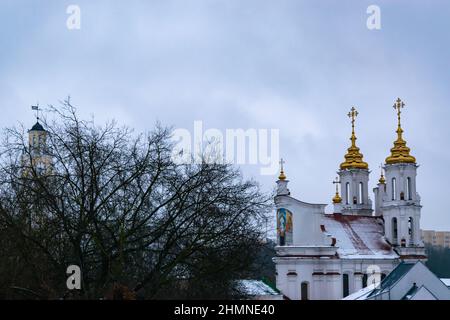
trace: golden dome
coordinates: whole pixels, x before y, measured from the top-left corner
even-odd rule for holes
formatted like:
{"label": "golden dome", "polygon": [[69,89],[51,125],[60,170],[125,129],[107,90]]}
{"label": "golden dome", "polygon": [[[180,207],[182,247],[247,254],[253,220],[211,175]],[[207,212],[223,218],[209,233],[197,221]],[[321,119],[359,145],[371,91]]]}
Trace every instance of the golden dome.
{"label": "golden dome", "polygon": [[380,176],[379,183],[381,184],[385,184],[386,181],[384,176],[382,172],[381,174],[381,178]]}
{"label": "golden dome", "polygon": [[336,203],[340,203],[342,202],[342,198],[340,196],[338,192],[337,191],[335,195],[332,199],[333,203],[338,204]]}
{"label": "golden dome", "polygon": [[393,107],[397,110],[398,122],[398,127],[396,131],[397,133],[397,139],[394,143],[394,147],[390,149],[391,155],[386,158],[386,164],[407,163],[416,163],[416,159],[410,153],[410,149],[406,145],[406,141],[402,138],[403,130],[401,124],[401,108],[403,108],[405,104],[404,104],[399,97]]}
{"label": "golden dome", "polygon": [[368,169],[368,164],[363,161],[363,154],[360,153],[360,149],[356,146],[356,142],[357,138],[356,137],[354,127],[355,119],[358,113],[353,106],[348,115],[352,120],[352,134],[350,139],[351,141],[351,146],[347,150],[347,154],[343,157],[345,157],[345,161],[339,165],[341,169],[349,169],[353,168],[360,169]]}

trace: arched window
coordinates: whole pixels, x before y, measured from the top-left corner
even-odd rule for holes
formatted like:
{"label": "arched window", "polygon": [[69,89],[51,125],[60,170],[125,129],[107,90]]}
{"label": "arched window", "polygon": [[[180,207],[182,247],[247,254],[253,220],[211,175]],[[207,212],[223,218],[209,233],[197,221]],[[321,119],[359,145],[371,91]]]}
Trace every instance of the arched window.
{"label": "arched window", "polygon": [[344,298],[349,295],[349,275],[347,274],[343,274],[343,296]]}
{"label": "arched window", "polygon": [[392,178],[392,200],[396,200],[396,178]]}
{"label": "arched window", "polygon": [[363,184],[361,181],[359,184],[359,193],[358,191],[359,199],[359,204],[363,204],[363,198],[364,200],[363,193]]}
{"label": "arched window", "polygon": [[406,191],[407,189],[406,195],[407,193],[408,200],[412,200],[411,184],[411,179],[409,176],[407,179]]}
{"label": "arched window", "polygon": [[408,221],[408,230],[410,238],[410,243],[413,243],[414,235],[414,225],[413,221],[414,222],[412,217],[410,217]]}
{"label": "arched window", "polygon": [[346,202],[347,206],[349,204],[350,194],[350,184],[348,181],[346,184]]}
{"label": "arched window", "polygon": [[382,281],[386,278],[386,274],[384,273],[382,273],[381,276],[381,281]]}
{"label": "arched window", "polygon": [[395,218],[392,218],[392,241],[395,246],[398,242],[397,225],[397,218],[393,217]]}
{"label": "arched window", "polygon": [[366,274],[364,274],[362,278],[362,288],[366,288],[367,287],[368,275]]}
{"label": "arched window", "polygon": [[301,300],[309,300],[308,293],[309,295],[308,288],[308,283],[306,282],[302,282],[301,285]]}

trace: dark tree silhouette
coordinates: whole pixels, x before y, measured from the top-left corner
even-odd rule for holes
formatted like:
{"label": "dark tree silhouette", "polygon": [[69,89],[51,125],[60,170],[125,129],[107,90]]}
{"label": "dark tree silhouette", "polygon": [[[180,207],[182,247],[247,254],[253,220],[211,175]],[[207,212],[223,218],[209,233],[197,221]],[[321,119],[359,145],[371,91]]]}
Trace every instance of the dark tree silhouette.
{"label": "dark tree silhouette", "polygon": [[[239,171],[231,165],[209,162],[181,164],[173,160],[172,153],[171,131],[158,125],[148,134],[136,135],[129,129],[112,122],[100,127],[93,122],[79,119],[75,109],[67,99],[60,107],[50,107],[52,121],[43,120],[43,126],[48,133],[46,144],[40,151],[50,161],[43,170],[36,164],[36,152],[30,145],[24,129],[9,129],[5,131],[1,152],[0,185],[0,295],[5,298],[53,299],[62,297],[87,299],[127,297],[152,299],[183,298],[230,298],[234,280],[251,272],[262,244],[264,218],[268,211],[270,200],[254,181],[244,181]],[[81,292],[68,292],[66,285],[66,268],[71,264],[79,265],[82,271]],[[212,155],[202,155],[204,160]]]}

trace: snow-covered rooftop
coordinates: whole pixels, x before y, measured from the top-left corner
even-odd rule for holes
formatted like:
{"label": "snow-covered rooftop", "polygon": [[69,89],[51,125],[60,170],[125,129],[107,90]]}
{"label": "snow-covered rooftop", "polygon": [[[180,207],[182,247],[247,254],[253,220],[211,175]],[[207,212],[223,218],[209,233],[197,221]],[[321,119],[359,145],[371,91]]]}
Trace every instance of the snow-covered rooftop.
{"label": "snow-covered rooftop", "polygon": [[274,290],[269,286],[263,282],[258,280],[239,280],[238,282],[240,287],[244,290],[247,295],[254,296],[278,295],[280,295],[280,293],[279,293]]}
{"label": "snow-covered rooftop", "polygon": [[441,278],[440,280],[448,287],[450,287],[450,278]]}
{"label": "snow-covered rooftop", "polygon": [[323,223],[325,227],[325,232],[331,234],[336,240],[337,252],[340,258],[349,259],[358,259],[362,258],[369,259],[394,259],[398,257],[384,237],[382,219],[377,217],[367,216],[332,214],[327,214],[323,216]]}
{"label": "snow-covered rooftop", "polygon": [[376,287],[376,284],[371,284],[366,287],[359,290],[349,295],[342,300],[366,300],[366,299],[372,292]]}

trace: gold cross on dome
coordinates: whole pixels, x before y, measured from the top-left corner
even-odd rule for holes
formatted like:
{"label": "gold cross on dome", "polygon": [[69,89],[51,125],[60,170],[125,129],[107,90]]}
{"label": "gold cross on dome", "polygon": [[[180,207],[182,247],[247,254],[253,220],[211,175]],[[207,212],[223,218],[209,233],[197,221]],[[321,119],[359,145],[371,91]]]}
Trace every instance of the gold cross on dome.
{"label": "gold cross on dome", "polygon": [[336,178],[332,183],[336,185],[336,192],[338,192],[338,186],[341,182],[337,176]]}
{"label": "gold cross on dome", "polygon": [[351,118],[352,126],[353,128],[354,126],[355,119],[358,115],[358,111],[354,108],[356,107],[352,107],[349,113],[348,112],[348,117]]}
{"label": "gold cross on dome", "polygon": [[400,127],[401,113],[401,109],[404,108],[405,104],[400,98],[398,98],[393,106],[393,108],[397,110],[398,122],[399,127]]}
{"label": "gold cross on dome", "polygon": [[285,163],[285,162],[282,157],[280,161],[279,160],[280,166],[280,171],[283,172],[283,166]]}

